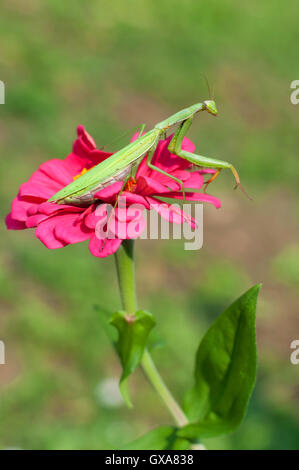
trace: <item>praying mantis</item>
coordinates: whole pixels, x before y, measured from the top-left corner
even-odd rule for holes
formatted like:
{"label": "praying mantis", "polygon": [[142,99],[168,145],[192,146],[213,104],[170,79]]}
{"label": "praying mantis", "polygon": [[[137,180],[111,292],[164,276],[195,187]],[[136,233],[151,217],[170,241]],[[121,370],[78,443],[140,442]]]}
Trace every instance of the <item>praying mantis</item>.
{"label": "praying mantis", "polygon": [[77,205],[91,203],[95,200],[95,194],[102,189],[117,181],[121,181],[127,178],[133,165],[147,153],[147,164],[149,168],[169,177],[180,185],[183,197],[185,201],[185,190],[183,182],[173,175],[168,173],[152,163],[152,159],[159,141],[166,133],[170,126],[179,125],[173,136],[169,144],[168,149],[171,153],[178,156],[197,166],[215,169],[217,170],[205,184],[204,192],[210,183],[218,176],[222,169],[228,169],[232,172],[236,182],[235,188],[239,187],[244,191],[241,185],[239,176],[237,171],[231,163],[195,154],[182,149],[182,142],[189,129],[196,114],[202,111],[206,111],[216,117],[218,113],[215,100],[206,100],[201,103],[194,104],[178,112],[155,125],[154,128],[143,134],[144,127],[146,126],[142,124],[138,139],[124,147],[99,164],[92,168],[51,197],[48,201],[63,204]]}

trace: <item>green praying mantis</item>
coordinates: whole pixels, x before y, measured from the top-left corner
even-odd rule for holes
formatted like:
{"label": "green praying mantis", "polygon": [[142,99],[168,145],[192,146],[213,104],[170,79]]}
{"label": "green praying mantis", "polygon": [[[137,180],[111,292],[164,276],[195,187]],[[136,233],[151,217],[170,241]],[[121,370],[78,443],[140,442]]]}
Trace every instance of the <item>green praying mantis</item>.
{"label": "green praying mantis", "polygon": [[218,114],[216,104],[214,100],[206,100],[201,103],[197,103],[178,112],[154,126],[154,128],[142,135],[145,125],[142,125],[137,139],[112,155],[108,158],[91,169],[58,192],[48,200],[60,204],[80,205],[92,203],[95,199],[95,194],[102,189],[117,181],[125,180],[130,172],[133,165],[147,153],[147,164],[149,168],[169,177],[180,185],[184,201],[185,199],[185,188],[183,182],[173,175],[168,173],[152,163],[152,159],[157,146],[160,139],[166,135],[166,131],[172,126],[179,125],[170,142],[168,148],[170,152],[197,166],[215,169],[217,170],[205,184],[204,190],[205,192],[208,186],[219,174],[222,169],[231,169],[236,182],[235,188],[239,187],[244,191],[241,185],[239,176],[237,171],[231,163],[195,154],[182,149],[182,142],[192,123],[194,115],[202,111],[206,111],[214,116]]}

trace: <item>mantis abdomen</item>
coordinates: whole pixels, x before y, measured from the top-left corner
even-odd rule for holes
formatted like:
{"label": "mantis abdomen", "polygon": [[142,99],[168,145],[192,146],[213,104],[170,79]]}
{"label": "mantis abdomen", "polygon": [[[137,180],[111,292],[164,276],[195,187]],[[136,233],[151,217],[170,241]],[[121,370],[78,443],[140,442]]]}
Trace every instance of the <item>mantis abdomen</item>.
{"label": "mantis abdomen", "polygon": [[92,202],[93,196],[96,192],[121,179],[128,174],[135,161],[147,153],[148,150],[153,147],[160,135],[161,131],[157,129],[153,129],[144,135],[139,137],[137,141],[131,143],[102,162],[94,167],[57,193],[50,201],[54,201],[59,203],[78,204],[88,202]]}
{"label": "mantis abdomen", "polygon": [[81,195],[76,194],[76,193],[71,196],[66,197],[64,200],[59,200],[64,202],[68,204],[80,204],[91,203],[95,200],[94,196],[97,192],[118,181],[122,180],[130,173],[131,169],[135,162],[133,162],[126,168],[122,170],[102,183],[98,183],[95,187],[91,189],[87,192]]}

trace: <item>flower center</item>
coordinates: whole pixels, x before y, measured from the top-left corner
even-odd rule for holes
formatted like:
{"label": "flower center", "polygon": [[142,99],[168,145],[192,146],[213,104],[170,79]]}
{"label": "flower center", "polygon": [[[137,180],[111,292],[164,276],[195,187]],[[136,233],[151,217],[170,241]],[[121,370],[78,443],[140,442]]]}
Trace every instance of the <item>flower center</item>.
{"label": "flower center", "polygon": [[87,169],[85,166],[82,171],[80,171],[82,172],[78,174],[73,177],[73,180],[75,180],[79,178],[90,170],[91,169]]}
{"label": "flower center", "polygon": [[134,192],[136,188],[137,184],[137,182],[135,178],[134,177],[130,177],[128,180],[124,189],[125,191]]}

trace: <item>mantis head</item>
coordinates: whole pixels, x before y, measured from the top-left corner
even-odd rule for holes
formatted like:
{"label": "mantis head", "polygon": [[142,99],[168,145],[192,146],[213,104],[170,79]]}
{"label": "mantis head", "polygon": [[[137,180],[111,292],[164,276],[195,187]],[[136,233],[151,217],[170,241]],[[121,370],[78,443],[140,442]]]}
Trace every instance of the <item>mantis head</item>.
{"label": "mantis head", "polygon": [[217,116],[218,112],[215,101],[211,100],[205,100],[203,103],[205,109],[210,113],[215,116]]}

